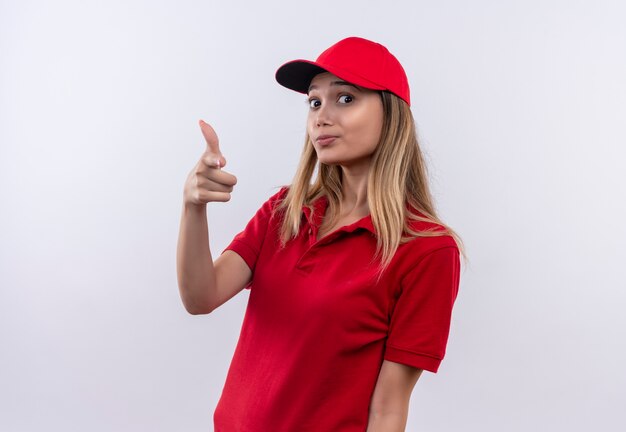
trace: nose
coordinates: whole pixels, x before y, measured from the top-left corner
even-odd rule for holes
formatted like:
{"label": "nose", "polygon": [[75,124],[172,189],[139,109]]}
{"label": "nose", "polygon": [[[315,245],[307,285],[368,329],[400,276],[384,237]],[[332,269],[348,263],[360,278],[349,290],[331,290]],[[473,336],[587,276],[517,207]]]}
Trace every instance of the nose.
{"label": "nose", "polygon": [[319,127],[332,124],[331,119],[330,110],[324,102],[315,112],[315,123],[317,127]]}

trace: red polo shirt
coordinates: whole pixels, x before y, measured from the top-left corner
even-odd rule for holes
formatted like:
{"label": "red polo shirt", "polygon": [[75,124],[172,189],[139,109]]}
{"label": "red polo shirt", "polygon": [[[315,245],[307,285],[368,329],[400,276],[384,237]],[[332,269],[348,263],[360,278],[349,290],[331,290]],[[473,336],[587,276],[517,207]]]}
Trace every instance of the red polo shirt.
{"label": "red polo shirt", "polygon": [[[271,211],[287,190],[283,188],[263,205],[242,232],[237,235],[228,247],[243,258],[253,272],[248,304],[238,343],[214,417],[215,432],[364,432],[367,426],[369,404],[383,359],[435,372],[444,356],[449,330],[452,310],[459,283],[459,254],[455,241],[449,236],[418,238],[400,246],[382,277],[378,280],[377,265],[372,260],[376,245],[376,234],[369,216],[316,240],[317,233],[327,206],[327,198],[320,198],[313,204],[314,212],[305,207],[300,234],[281,249],[279,240],[280,218]],[[414,227],[421,230],[438,226],[419,222]]]}

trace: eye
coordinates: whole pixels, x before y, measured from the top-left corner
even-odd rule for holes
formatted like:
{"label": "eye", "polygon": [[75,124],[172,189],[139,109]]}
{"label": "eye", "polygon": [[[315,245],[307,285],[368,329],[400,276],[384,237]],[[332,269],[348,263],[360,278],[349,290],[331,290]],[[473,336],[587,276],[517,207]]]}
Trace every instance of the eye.
{"label": "eye", "polygon": [[340,103],[345,104],[349,103],[353,101],[353,97],[350,95],[341,95],[338,100],[339,102]]}
{"label": "eye", "polygon": [[320,106],[321,105],[321,101],[319,99],[313,98],[309,98],[308,101],[310,108],[316,108]]}

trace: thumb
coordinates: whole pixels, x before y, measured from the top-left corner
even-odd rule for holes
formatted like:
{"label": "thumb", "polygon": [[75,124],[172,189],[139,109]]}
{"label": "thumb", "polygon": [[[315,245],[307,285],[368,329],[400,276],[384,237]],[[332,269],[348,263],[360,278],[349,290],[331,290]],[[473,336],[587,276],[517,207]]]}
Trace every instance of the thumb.
{"label": "thumb", "polygon": [[218,168],[224,166],[225,162],[223,157],[219,148],[219,140],[217,135],[213,128],[207,123],[200,119],[199,124],[207,145],[207,151],[213,154],[216,158],[216,164]]}

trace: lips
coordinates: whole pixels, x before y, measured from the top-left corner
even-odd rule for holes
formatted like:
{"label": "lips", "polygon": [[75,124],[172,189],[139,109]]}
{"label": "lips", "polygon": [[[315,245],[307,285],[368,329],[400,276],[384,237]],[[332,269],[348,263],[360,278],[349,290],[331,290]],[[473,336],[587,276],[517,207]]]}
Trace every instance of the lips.
{"label": "lips", "polygon": [[315,141],[320,145],[323,146],[331,144],[337,137],[338,136],[328,135],[321,135],[317,137]]}

